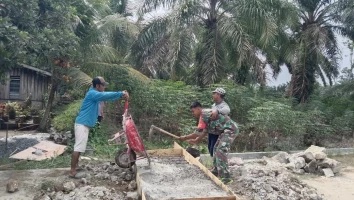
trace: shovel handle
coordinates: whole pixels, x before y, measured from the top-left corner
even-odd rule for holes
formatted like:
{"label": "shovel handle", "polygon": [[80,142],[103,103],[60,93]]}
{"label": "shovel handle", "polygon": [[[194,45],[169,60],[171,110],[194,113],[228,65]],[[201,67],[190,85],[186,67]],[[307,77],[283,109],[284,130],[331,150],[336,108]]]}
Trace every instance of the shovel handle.
{"label": "shovel handle", "polygon": [[151,128],[155,129],[161,132],[174,138],[179,139],[179,137],[162,129],[153,125],[152,124]]}

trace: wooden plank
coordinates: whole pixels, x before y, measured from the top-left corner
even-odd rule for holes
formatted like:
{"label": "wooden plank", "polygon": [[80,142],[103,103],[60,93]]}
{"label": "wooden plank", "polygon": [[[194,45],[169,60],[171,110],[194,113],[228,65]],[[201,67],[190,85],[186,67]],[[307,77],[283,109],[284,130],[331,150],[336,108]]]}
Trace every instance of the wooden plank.
{"label": "wooden plank", "polygon": [[[136,177],[137,189],[138,194],[142,196],[142,192],[143,194],[140,181],[141,180],[140,177],[139,173],[136,173]],[[136,168],[136,165],[135,166]]]}
{"label": "wooden plank", "polygon": [[152,157],[157,157],[155,156],[162,157],[176,157],[183,156],[183,149],[159,149],[155,150],[147,150],[148,155]]}
{"label": "wooden plank", "polygon": [[182,152],[185,159],[191,164],[195,165],[201,169],[204,173],[225,191],[229,194],[234,197],[234,200],[238,199],[237,198],[235,194],[224,184],[213,174],[202,164],[190,154],[178,144],[179,143],[174,142],[174,148],[177,149],[182,149]]}
{"label": "wooden plank", "polygon": [[[66,146],[62,145],[55,144],[54,142],[48,141],[41,141],[41,142],[20,152],[16,154],[11,156],[10,158],[18,159],[23,160],[33,160],[37,161],[44,160],[46,159],[55,157],[65,152]],[[36,149],[36,148],[41,149],[47,151],[42,154],[43,155],[37,155],[31,153],[37,150]]]}
{"label": "wooden plank", "polygon": [[235,196],[227,196],[223,197],[203,197],[193,198],[189,198],[175,199],[178,200],[235,200]]}

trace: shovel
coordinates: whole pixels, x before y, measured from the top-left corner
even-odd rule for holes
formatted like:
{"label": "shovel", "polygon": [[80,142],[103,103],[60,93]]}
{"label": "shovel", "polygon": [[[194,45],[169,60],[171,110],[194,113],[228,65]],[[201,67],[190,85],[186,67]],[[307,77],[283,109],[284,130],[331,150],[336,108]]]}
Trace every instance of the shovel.
{"label": "shovel", "polygon": [[[151,127],[149,131],[149,139],[150,141],[154,132],[154,130],[157,130],[163,133],[176,139],[179,139],[179,136],[177,136],[162,129],[153,125],[151,125]],[[200,157],[200,152],[199,150],[192,147],[189,147],[185,150],[189,153],[195,158]]]}

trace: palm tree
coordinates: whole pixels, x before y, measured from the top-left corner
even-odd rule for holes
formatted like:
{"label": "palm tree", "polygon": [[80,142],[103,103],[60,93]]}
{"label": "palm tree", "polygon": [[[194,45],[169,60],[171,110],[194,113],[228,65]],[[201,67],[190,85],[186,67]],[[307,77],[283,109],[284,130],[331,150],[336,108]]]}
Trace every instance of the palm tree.
{"label": "palm tree", "polygon": [[162,6],[169,10],[168,14],[164,17],[155,19],[144,27],[132,47],[130,56],[135,63],[135,67],[150,76],[170,78],[174,80],[186,80],[188,72],[193,72],[194,82],[201,86],[216,82],[229,76],[237,81],[243,82],[239,74],[253,72],[259,82],[265,83],[265,66],[269,62],[261,59],[259,55],[266,55],[266,50],[273,46],[279,31],[284,27],[278,25],[283,21],[287,21],[293,14],[293,6],[284,0],[271,1],[267,0],[237,0],[233,1],[217,0],[144,0],[139,13],[142,15]]}
{"label": "palm tree", "polygon": [[339,75],[338,67],[339,51],[337,44],[337,38],[335,32],[345,36],[346,29],[343,23],[343,13],[344,9],[342,5],[343,1],[321,0],[297,0],[295,1],[298,11],[297,24],[292,29],[292,35],[289,40],[289,42],[293,48],[289,53],[287,57],[289,71],[292,75],[290,86],[290,96],[294,97],[298,102],[303,103],[307,101],[309,97],[313,92],[317,76],[319,76],[325,86],[327,85],[326,78],[328,79],[329,85],[333,85],[333,79]]}

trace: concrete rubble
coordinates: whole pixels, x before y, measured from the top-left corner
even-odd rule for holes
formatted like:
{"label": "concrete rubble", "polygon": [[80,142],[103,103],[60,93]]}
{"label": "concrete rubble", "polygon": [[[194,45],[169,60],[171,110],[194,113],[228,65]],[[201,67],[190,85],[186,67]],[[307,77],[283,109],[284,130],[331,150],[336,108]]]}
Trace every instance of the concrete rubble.
{"label": "concrete rubble", "polygon": [[[315,174],[322,174],[327,177],[331,177],[339,173],[341,169],[341,163],[335,160],[328,158],[325,152],[327,150],[323,147],[311,146],[305,151],[293,154],[287,154],[286,152],[282,152],[271,158],[274,160],[280,161],[279,160],[281,156],[283,162],[288,169],[295,173],[300,174],[308,173]],[[286,158],[286,161],[283,159]]]}
{"label": "concrete rubble", "polygon": [[249,160],[244,161],[244,165],[242,166],[235,165],[230,167],[234,179],[233,183],[229,186],[236,194],[249,197],[249,198],[257,200],[280,200],[278,199],[287,200],[321,200],[322,198],[316,191],[300,181],[284,166],[285,164],[269,158],[264,157],[263,159]]}
{"label": "concrete rubble", "polygon": [[18,182],[15,180],[9,180],[6,186],[6,191],[9,193],[13,193],[18,191],[19,189]]}
{"label": "concrete rubble", "polygon": [[325,148],[314,146],[313,146],[302,152],[291,154],[285,152],[281,152],[271,158],[263,157],[262,159],[248,160],[243,161],[239,158],[231,158],[229,161],[230,169],[233,173],[234,181],[230,187],[236,194],[249,197],[253,199],[275,200],[284,199],[319,200],[323,198],[322,196],[318,195],[315,189],[313,189],[296,178],[296,174],[303,174],[307,173],[323,175],[327,177],[331,177],[337,175],[340,171],[341,167],[341,163],[327,157]]}
{"label": "concrete rubble", "polygon": [[124,200],[128,199],[135,200],[139,199],[136,190],[137,186],[134,173],[130,170],[121,168],[113,163],[105,163],[103,164],[89,164],[81,166],[85,170],[82,172],[86,174],[85,178],[77,179],[68,179],[64,182],[54,183],[51,188],[45,191],[42,191],[32,199],[34,200],[78,200],[76,199],[85,200],[93,199],[106,200]]}
{"label": "concrete rubble", "polygon": [[58,132],[60,133],[56,132],[56,130],[52,127],[51,126],[49,133],[50,131],[50,135],[49,139],[54,141],[57,144],[67,145],[68,141],[69,140],[73,138],[73,133],[72,135],[71,131],[63,132]]}

